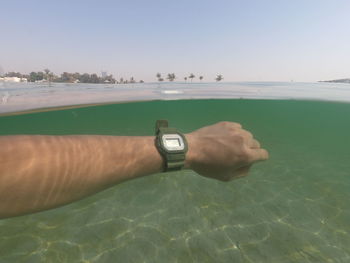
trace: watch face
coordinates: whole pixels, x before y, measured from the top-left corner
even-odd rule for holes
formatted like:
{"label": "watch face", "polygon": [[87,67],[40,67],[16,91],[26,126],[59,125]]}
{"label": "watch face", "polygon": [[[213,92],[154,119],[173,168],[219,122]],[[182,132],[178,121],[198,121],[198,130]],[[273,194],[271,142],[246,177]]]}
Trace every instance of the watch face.
{"label": "watch face", "polygon": [[166,150],[171,151],[179,151],[184,150],[185,146],[183,140],[183,138],[178,134],[166,134],[162,136],[162,141],[164,146]]}

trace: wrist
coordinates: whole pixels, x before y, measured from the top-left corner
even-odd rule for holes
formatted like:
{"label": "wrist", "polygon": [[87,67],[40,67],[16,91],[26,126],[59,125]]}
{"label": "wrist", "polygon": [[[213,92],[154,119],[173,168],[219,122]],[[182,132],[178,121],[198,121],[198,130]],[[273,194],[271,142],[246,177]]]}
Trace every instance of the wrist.
{"label": "wrist", "polygon": [[188,150],[186,156],[184,168],[187,169],[192,169],[192,164],[193,164],[195,160],[197,155],[196,152],[197,148],[195,145],[195,136],[194,136],[191,134],[184,134],[186,138],[188,145]]}

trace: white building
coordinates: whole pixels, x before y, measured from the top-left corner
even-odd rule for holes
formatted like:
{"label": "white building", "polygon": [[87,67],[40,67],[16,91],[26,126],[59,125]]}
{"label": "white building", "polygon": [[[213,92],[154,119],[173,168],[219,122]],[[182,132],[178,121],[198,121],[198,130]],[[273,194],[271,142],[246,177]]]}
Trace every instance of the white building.
{"label": "white building", "polygon": [[7,82],[19,82],[22,80],[20,78],[16,77],[4,77],[4,81]]}
{"label": "white building", "polygon": [[17,77],[5,77],[4,80],[6,82],[21,82],[21,79]]}
{"label": "white building", "polygon": [[0,81],[9,82],[15,83],[24,82],[28,82],[27,78],[10,77],[2,77],[4,78],[0,78]]}

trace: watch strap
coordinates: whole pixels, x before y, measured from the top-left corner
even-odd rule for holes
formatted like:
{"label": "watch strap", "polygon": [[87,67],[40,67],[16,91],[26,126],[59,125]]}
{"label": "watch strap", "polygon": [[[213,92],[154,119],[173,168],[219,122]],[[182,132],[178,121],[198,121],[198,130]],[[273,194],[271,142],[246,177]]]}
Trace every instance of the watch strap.
{"label": "watch strap", "polygon": [[168,122],[167,120],[157,120],[156,125],[155,132],[157,136],[160,132],[167,134],[172,133],[179,133],[177,129],[169,127]]}
{"label": "watch strap", "polygon": [[166,158],[166,163],[165,170],[168,171],[174,171],[182,169],[185,164],[185,154],[183,153],[174,153],[170,154],[166,154],[165,160]]}
{"label": "watch strap", "polygon": [[161,128],[168,128],[169,124],[168,126],[168,121],[166,120],[157,120],[156,123],[155,131],[157,135],[159,130]]}

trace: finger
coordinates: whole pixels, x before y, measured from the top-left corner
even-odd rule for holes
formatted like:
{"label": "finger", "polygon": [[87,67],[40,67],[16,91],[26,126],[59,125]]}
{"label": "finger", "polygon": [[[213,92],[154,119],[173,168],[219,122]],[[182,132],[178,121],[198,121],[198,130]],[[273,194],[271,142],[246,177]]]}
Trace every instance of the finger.
{"label": "finger", "polygon": [[236,170],[234,177],[235,178],[237,178],[247,176],[251,167],[251,165],[247,166],[245,166],[240,168]]}
{"label": "finger", "polygon": [[248,176],[250,168],[251,168],[251,165],[247,165],[249,166],[245,166],[238,169],[231,174],[231,176],[230,180],[232,180],[240,178],[247,176]]}
{"label": "finger", "polygon": [[248,143],[248,146],[253,149],[259,149],[261,147],[259,142],[255,139],[251,139]]}
{"label": "finger", "polygon": [[218,179],[222,181],[226,182],[243,177],[247,176],[249,172],[251,165],[249,165],[247,166],[241,167],[232,171],[226,173],[222,175],[217,178]]}
{"label": "finger", "polygon": [[269,154],[267,150],[263,149],[251,149],[252,151],[251,150],[252,156],[252,161],[256,162],[257,161],[263,161],[268,159],[269,158]]}
{"label": "finger", "polygon": [[233,128],[237,128],[241,129],[242,127],[242,125],[238,123],[226,121],[223,121],[219,123],[222,124],[224,126]]}
{"label": "finger", "polygon": [[242,125],[238,123],[232,122],[232,126],[236,128],[242,129]]}
{"label": "finger", "polygon": [[244,137],[249,140],[253,139],[253,134],[250,132],[246,130],[242,130],[243,134]]}

